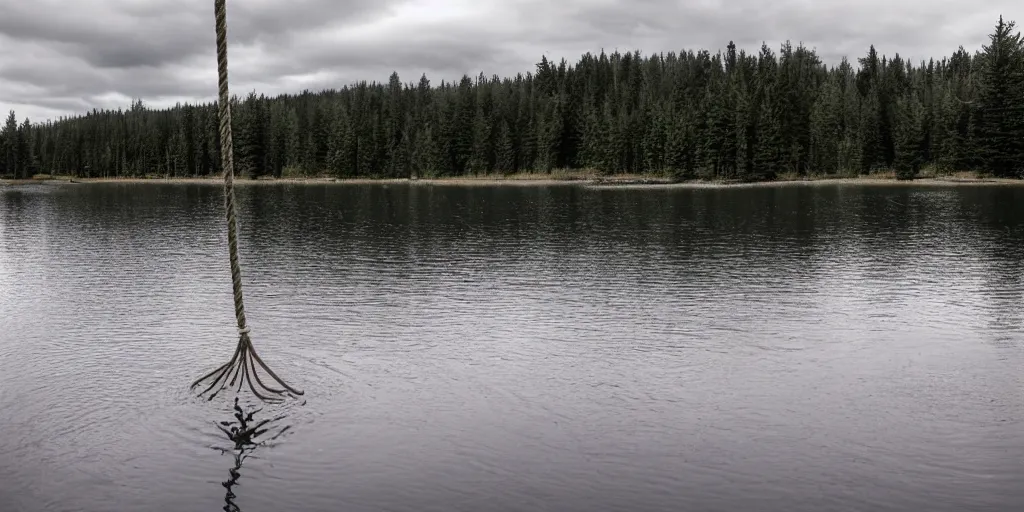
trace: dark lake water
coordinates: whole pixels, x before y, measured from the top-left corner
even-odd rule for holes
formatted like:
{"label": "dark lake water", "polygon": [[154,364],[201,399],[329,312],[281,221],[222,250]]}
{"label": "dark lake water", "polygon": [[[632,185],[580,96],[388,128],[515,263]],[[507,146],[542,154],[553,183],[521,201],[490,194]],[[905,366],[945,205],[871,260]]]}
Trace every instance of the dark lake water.
{"label": "dark lake water", "polygon": [[236,341],[221,189],[218,185],[92,184],[0,187],[0,511],[361,511],[1024,511],[1024,188],[832,185],[701,189],[592,189],[579,186],[247,185],[237,187],[246,306],[256,349],[286,381],[307,391],[305,400],[267,406],[255,415],[281,436],[253,451],[239,465],[217,423],[232,420],[230,393],[209,402],[191,396],[190,381],[228,360]]}

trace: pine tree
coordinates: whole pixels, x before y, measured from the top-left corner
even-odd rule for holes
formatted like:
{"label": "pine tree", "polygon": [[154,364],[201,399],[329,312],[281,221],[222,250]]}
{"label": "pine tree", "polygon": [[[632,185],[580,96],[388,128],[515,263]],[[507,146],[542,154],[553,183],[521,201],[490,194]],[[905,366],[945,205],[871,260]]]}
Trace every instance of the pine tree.
{"label": "pine tree", "polygon": [[250,92],[238,113],[240,128],[238,136],[238,148],[237,152],[238,168],[236,172],[253,177],[258,177],[266,174],[267,153],[266,118],[263,102],[254,92]]}
{"label": "pine tree", "polygon": [[983,48],[983,71],[979,109],[978,140],[981,147],[980,157],[983,167],[999,177],[1019,176],[1024,167],[1024,44],[1019,33],[1013,34],[1014,22],[1004,23],[1001,16],[994,32],[990,36],[990,43]]}
{"label": "pine tree", "polygon": [[605,174],[611,174],[623,171],[624,138],[621,133],[619,117],[614,114],[610,101],[606,101],[604,106],[600,137],[601,143],[599,153],[597,169]]}
{"label": "pine tree", "polygon": [[38,170],[38,163],[33,150],[33,144],[34,132],[30,121],[27,117],[18,130],[17,139],[16,158],[22,169],[22,176],[28,178],[34,175]]}
{"label": "pine tree", "polygon": [[710,82],[704,97],[705,106],[703,135],[700,150],[702,165],[713,178],[728,177],[728,170],[733,166],[728,162],[730,155],[734,157],[736,148],[735,141],[735,132],[733,126],[735,111],[727,101],[729,94],[721,78],[717,77]]}
{"label": "pine tree", "polygon": [[911,179],[916,176],[924,160],[923,156],[924,142],[923,131],[924,109],[916,93],[912,93],[897,100],[895,111],[896,115],[895,131],[895,156],[894,167],[898,179]]}
{"label": "pine tree", "polygon": [[563,100],[561,96],[556,96],[549,101],[543,118],[544,122],[540,128],[539,136],[541,140],[541,156],[538,164],[538,168],[545,171],[565,167],[565,156],[563,152],[563,136],[565,132],[565,118],[563,108]]}
{"label": "pine tree", "polygon": [[811,131],[811,140],[810,159],[812,168],[821,173],[833,173],[840,170],[840,144],[842,140],[841,122],[843,114],[841,91],[839,85],[839,75],[832,75],[823,86],[812,108],[810,121]]}
{"label": "pine tree", "polygon": [[15,178],[27,178],[21,165],[18,159],[18,127],[17,118],[15,112],[11,110],[2,131],[2,136],[4,141],[3,152],[6,172],[15,176]]}
{"label": "pine tree", "polygon": [[496,170],[507,174],[516,172],[516,158],[514,144],[510,132],[511,131],[507,122],[502,121],[499,129],[496,150]]}
{"label": "pine tree", "polygon": [[602,164],[604,147],[604,132],[602,112],[593,105],[588,103],[588,110],[585,116],[583,124],[583,130],[580,151],[580,166],[584,168],[598,169]]}
{"label": "pine tree", "polygon": [[658,173],[664,170],[666,166],[665,161],[665,151],[666,137],[664,115],[660,108],[652,111],[647,115],[648,121],[641,148],[641,154],[643,157],[643,170],[650,173]]}
{"label": "pine tree", "polygon": [[471,79],[464,75],[458,87],[458,102],[452,112],[450,130],[450,140],[451,144],[450,157],[453,172],[458,175],[465,174],[472,154],[474,139],[474,122],[476,111],[475,98],[473,92]]}
{"label": "pine tree", "polygon": [[331,135],[328,140],[327,161],[327,169],[329,173],[337,177],[347,177],[352,175],[354,159],[351,153],[351,132],[347,116],[342,112],[332,118]]}
{"label": "pine tree", "polygon": [[435,175],[440,169],[441,161],[439,147],[436,140],[433,135],[433,126],[428,122],[417,134],[413,145],[411,166],[413,176],[420,177]]}
{"label": "pine tree", "polygon": [[692,109],[687,105],[678,106],[667,127],[668,134],[666,144],[666,162],[675,179],[683,180],[695,177],[695,170],[694,166],[695,156],[694,152],[695,142],[693,135],[694,128],[691,115]]}
{"label": "pine tree", "polygon": [[859,139],[861,146],[861,157],[860,168],[862,173],[867,173],[884,166],[883,147],[881,123],[880,100],[875,87],[869,84],[868,92],[863,96],[860,106],[859,119],[860,128]]}
{"label": "pine tree", "polygon": [[759,115],[757,130],[757,140],[754,158],[755,179],[764,180],[770,180],[786,170],[784,166],[785,159],[781,123],[781,108],[776,91],[772,88],[768,88],[765,92]]}
{"label": "pine tree", "polygon": [[491,123],[482,105],[476,111],[473,123],[473,141],[471,155],[469,161],[469,169],[474,174],[487,174],[491,169],[491,164],[493,149],[493,142],[491,139]]}

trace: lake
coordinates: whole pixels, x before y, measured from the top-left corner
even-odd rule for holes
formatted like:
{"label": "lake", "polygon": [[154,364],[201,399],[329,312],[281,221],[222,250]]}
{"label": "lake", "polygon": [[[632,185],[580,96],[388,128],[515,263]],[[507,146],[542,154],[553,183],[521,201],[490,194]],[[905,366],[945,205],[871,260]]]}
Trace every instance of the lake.
{"label": "lake", "polygon": [[[1024,187],[831,184],[721,188],[590,188],[583,186],[459,186],[416,184],[246,184],[237,186],[244,293],[254,346],[273,369],[306,396],[253,413],[276,439],[237,458],[218,424],[232,421],[232,392],[208,402],[191,394],[190,382],[229,359],[236,340],[221,187],[214,184],[83,184],[0,186],[0,508],[3,512],[180,510],[327,511],[992,511],[1024,511]],[[240,396],[245,410],[258,404],[247,391]]]}

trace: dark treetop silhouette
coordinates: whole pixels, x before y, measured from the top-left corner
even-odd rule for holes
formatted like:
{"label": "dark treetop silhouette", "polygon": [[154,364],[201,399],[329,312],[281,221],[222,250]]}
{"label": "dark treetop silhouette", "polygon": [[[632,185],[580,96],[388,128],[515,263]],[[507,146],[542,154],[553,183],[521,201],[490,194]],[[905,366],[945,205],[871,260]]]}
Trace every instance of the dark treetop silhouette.
{"label": "dark treetop silhouette", "polygon": [[[607,173],[662,173],[681,178],[772,179],[783,173],[865,173],[882,168],[910,172],[919,167],[982,171],[1005,177],[1019,176],[1024,158],[1024,48],[1013,23],[1000,19],[987,44],[973,54],[961,48],[948,57],[914,64],[896,55],[883,57],[872,46],[858,62],[826,66],[812,49],[784,44],[777,53],[765,45],[751,55],[730,43],[725,52],[687,51],[642,56],[638,53],[585,54],[573,65],[541,59],[534,72],[503,78],[483,76],[432,85],[425,75],[417,83],[403,83],[395,73],[388,83],[359,83],[339,89],[270,98],[255,94],[228,100],[236,114],[239,172],[249,176],[324,174],[340,177],[400,177],[587,168]],[[13,112],[2,132],[0,173],[24,177],[38,171],[81,176],[212,175],[223,172],[217,104],[181,105],[165,110],[149,109],[138,100],[126,111],[97,111],[40,125],[18,122]]]}

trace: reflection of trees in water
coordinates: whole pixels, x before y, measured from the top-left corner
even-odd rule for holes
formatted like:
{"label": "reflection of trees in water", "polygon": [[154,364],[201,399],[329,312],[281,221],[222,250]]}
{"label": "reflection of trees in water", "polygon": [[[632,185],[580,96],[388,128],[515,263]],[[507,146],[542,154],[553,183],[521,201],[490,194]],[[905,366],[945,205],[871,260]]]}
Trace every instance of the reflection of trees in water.
{"label": "reflection of trees in water", "polygon": [[976,189],[966,187],[960,194],[956,220],[971,230],[972,251],[979,261],[977,267],[980,297],[985,302],[980,307],[987,313],[990,327],[998,337],[996,344],[1014,343],[1024,325],[1024,244],[1024,191],[1017,187],[980,187]]}
{"label": "reflection of trees in water", "polygon": [[921,186],[897,184],[884,186],[819,185],[712,189],[593,189],[571,186],[531,187],[439,187],[427,185],[386,186],[245,187],[250,244],[257,265],[282,257],[281,247],[293,248],[289,254],[328,267],[340,275],[380,264],[389,279],[430,263],[461,265],[466,257],[488,258],[512,267],[551,272],[558,279],[614,275],[629,269],[644,286],[654,279],[651,269],[671,268],[673,273],[705,285],[715,279],[734,287],[752,286],[752,291],[790,289],[811,290],[821,282],[863,283],[867,300],[875,307],[914,308],[913,285],[943,289],[943,278],[967,286],[997,331],[1024,327],[1024,277],[1020,272],[1024,246],[1024,186]]}
{"label": "reflection of trees in water", "polygon": [[1018,333],[1024,326],[1024,275],[1024,230],[1020,224],[991,226],[986,234],[986,239],[981,249],[984,265],[982,269],[983,277],[982,293],[986,302],[985,309],[990,310],[991,327],[1002,337]]}
{"label": "reflection of trees in water", "polygon": [[237,396],[234,402],[234,421],[222,421],[216,425],[228,438],[235,445],[230,449],[216,448],[223,453],[232,453],[234,460],[234,466],[229,470],[230,478],[221,484],[226,488],[224,512],[241,512],[235,501],[236,495],[233,490],[238,483],[243,462],[251,456],[258,447],[264,446],[282,435],[291,428],[287,425],[282,428],[276,429],[276,433],[269,437],[266,436],[285,415],[280,415],[276,417],[257,421],[254,417],[262,408],[246,412],[240,407]]}

